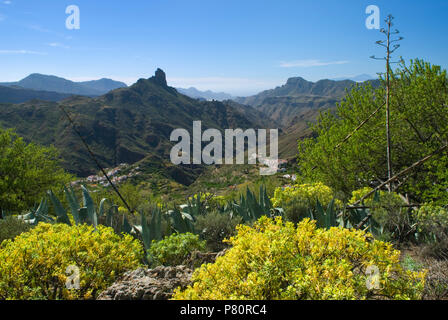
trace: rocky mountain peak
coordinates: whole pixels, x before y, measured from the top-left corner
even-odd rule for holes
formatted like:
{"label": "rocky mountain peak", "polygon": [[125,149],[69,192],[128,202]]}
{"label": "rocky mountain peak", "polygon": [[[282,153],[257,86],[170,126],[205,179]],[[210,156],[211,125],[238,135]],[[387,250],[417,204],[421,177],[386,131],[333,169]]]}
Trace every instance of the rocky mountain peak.
{"label": "rocky mountain peak", "polygon": [[156,84],[167,87],[166,75],[164,71],[162,69],[158,68],[155,73],[155,76],[152,77],[153,80]]}

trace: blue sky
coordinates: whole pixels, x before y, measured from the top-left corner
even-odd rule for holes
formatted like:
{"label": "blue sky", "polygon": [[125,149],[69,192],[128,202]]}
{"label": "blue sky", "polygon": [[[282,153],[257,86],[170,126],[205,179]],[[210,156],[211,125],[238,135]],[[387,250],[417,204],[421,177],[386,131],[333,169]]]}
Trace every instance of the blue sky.
{"label": "blue sky", "polygon": [[[169,85],[180,87],[194,86],[202,90],[224,91],[237,95],[247,95],[283,84],[289,77],[300,76],[313,81],[325,78],[347,77],[365,73],[373,75],[382,70],[383,63],[369,59],[372,54],[381,55],[382,50],[373,43],[382,37],[378,30],[368,30],[365,26],[367,5],[377,5],[381,11],[381,22],[389,12],[394,14],[396,26],[405,38],[397,54],[407,60],[418,57],[447,68],[448,64],[448,0],[393,0],[385,1],[339,0],[258,0],[135,0],[131,1],[99,0],[0,0],[0,81],[15,81],[35,72],[60,76],[76,81],[108,77],[131,84],[139,78],[149,78],[158,66],[166,71]],[[69,5],[77,5],[80,10],[80,30],[67,30],[65,24],[68,15],[64,12]]]}

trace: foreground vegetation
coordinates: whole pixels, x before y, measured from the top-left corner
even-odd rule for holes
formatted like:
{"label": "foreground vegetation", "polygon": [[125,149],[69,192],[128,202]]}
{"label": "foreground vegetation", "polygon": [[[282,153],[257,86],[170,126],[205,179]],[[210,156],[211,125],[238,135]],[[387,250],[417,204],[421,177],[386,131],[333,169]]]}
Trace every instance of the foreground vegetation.
{"label": "foreground vegetation", "polygon": [[[61,169],[55,149],[28,144],[9,131],[0,133],[0,171],[5,173],[0,180],[0,261],[0,299],[94,299],[125,272],[143,265],[147,267],[187,264],[197,266],[192,285],[184,290],[176,290],[174,299],[420,299],[426,297],[447,298],[448,250],[447,168],[446,153],[436,151],[447,144],[448,136],[448,83],[446,71],[418,60],[392,73],[393,97],[392,136],[394,173],[408,168],[429,154],[433,155],[390,184],[391,190],[383,188],[387,170],[382,116],[373,117],[360,128],[359,124],[383,105],[384,88],[356,87],[342,101],[336,113],[324,113],[314,127],[316,136],[299,142],[299,164],[296,181],[280,177],[262,178],[252,176],[255,168],[225,167],[210,169],[181,196],[166,197],[155,195],[145,181],[120,186],[123,200],[110,189],[82,185],[74,188],[68,184],[70,177]],[[221,253],[214,263],[198,265],[188,262],[198,252]],[[66,282],[71,279],[67,269],[75,265],[80,271],[80,289],[67,289]]]}
{"label": "foreground vegetation", "polygon": [[[204,299],[224,300],[229,299],[235,300],[248,299],[254,300],[299,299],[364,299],[377,297],[395,299],[420,299],[424,286],[424,272],[405,271],[399,263],[399,252],[390,245],[376,240],[369,240],[365,233],[341,228],[319,229],[308,219],[301,221],[296,227],[290,222],[284,223],[280,217],[274,220],[263,217],[253,227],[245,226],[238,227],[238,235],[228,240],[233,246],[226,255],[217,259],[216,263],[204,265],[193,276],[193,285],[183,291],[177,291],[174,298],[191,300]],[[368,269],[374,266],[378,273],[369,274]]]}

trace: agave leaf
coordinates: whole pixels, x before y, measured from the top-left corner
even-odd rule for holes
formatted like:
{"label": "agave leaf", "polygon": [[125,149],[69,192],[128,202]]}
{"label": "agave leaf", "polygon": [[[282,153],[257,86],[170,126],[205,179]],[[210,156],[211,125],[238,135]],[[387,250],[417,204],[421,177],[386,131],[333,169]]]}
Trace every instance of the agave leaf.
{"label": "agave leaf", "polygon": [[21,220],[28,220],[35,219],[35,212],[33,211],[30,212],[23,215],[18,215],[17,218]]}
{"label": "agave leaf", "polygon": [[105,204],[107,203],[111,203],[111,201],[107,198],[103,198],[100,202],[98,213],[98,217],[102,217],[104,214],[105,209],[103,208],[105,208]]}
{"label": "agave leaf", "polygon": [[151,232],[152,240],[162,240],[162,231],[161,218],[162,214],[160,209],[159,208],[155,208],[152,213],[152,217],[151,222],[149,227]]}
{"label": "agave leaf", "polygon": [[87,207],[87,212],[88,218],[95,229],[96,229],[98,223],[97,220],[97,216],[94,203],[87,188],[83,185],[80,187],[82,188],[83,198],[83,205],[86,209]]}
{"label": "agave leaf", "polygon": [[70,190],[67,189],[65,185],[64,188],[64,190],[67,200],[69,204],[72,215],[75,222],[75,224],[80,224],[81,222],[78,212],[80,208],[74,191],[72,187],[70,185]]}
{"label": "agave leaf", "polygon": [[142,225],[134,225],[133,228],[135,230],[140,234],[142,234],[143,230],[142,232]]}
{"label": "agave leaf", "polygon": [[320,202],[319,200],[316,200],[316,208],[315,213],[316,223],[319,228],[325,228],[326,224],[326,215],[321,203]]}
{"label": "agave leaf", "polygon": [[316,220],[315,217],[315,213],[314,215],[313,211],[311,207],[308,208],[308,213],[310,220]]}
{"label": "agave leaf", "polygon": [[113,218],[114,216],[118,216],[118,206],[113,204],[109,209],[106,216],[106,225],[110,227],[113,227]]}
{"label": "agave leaf", "polygon": [[50,189],[47,193],[48,193],[50,199],[53,204],[57,218],[57,222],[62,223],[64,223],[70,226],[71,226],[71,223],[66,211],[59,200]]}
{"label": "agave leaf", "polygon": [[78,210],[79,221],[80,224],[87,223],[88,217],[88,211],[86,207],[83,207]]}
{"label": "agave leaf", "polygon": [[47,201],[44,197],[44,199],[42,199],[40,204],[35,213],[36,216],[47,216],[48,214],[48,208]]}
{"label": "agave leaf", "polygon": [[129,223],[125,215],[123,215],[123,223],[121,228],[121,232],[124,233],[131,234],[132,230],[132,226]]}
{"label": "agave leaf", "polygon": [[147,224],[146,218],[143,212],[143,211],[140,212],[141,216],[141,220],[142,234],[141,232],[143,242],[144,244],[145,250],[148,251],[151,245],[151,237],[150,230]]}
{"label": "agave leaf", "polygon": [[233,206],[233,208],[234,212],[242,218],[244,222],[248,222],[251,221],[251,218],[248,212],[245,208],[243,208],[244,205],[234,203]]}
{"label": "agave leaf", "polygon": [[260,200],[260,204],[263,209],[264,212],[269,212],[272,208],[272,203],[267,193],[267,190],[265,186],[261,184],[260,189],[260,193],[259,198]]}
{"label": "agave leaf", "polygon": [[193,224],[191,220],[190,222],[190,218],[193,219],[190,215],[183,213],[181,213],[175,206],[174,210],[172,210],[168,211],[169,216],[172,223],[172,227],[176,232],[180,233],[193,232]]}
{"label": "agave leaf", "polygon": [[41,202],[41,203],[35,213],[34,225],[36,225],[40,222],[52,223],[55,221],[54,220],[48,213],[48,204],[46,199],[44,198]]}
{"label": "agave leaf", "polygon": [[326,228],[328,229],[337,225],[336,222],[336,216],[335,212],[334,207],[335,200],[333,199],[329,204],[327,209],[326,216]]}

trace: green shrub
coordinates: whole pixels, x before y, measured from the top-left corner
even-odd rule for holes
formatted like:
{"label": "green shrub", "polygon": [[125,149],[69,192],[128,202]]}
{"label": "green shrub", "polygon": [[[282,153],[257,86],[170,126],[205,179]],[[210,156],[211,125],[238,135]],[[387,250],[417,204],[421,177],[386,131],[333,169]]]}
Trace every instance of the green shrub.
{"label": "green shrub", "polygon": [[65,172],[61,166],[59,153],[55,147],[46,147],[37,145],[33,143],[27,143],[12,130],[0,130],[0,212],[19,213],[30,208],[43,197],[48,189],[70,181],[70,175]]}
{"label": "green shrub", "polygon": [[314,209],[316,205],[311,205],[309,201],[305,199],[293,198],[288,201],[282,204],[282,208],[284,211],[284,216],[286,220],[295,223],[297,223],[306,218],[310,218],[310,210]]}
{"label": "green shrub", "polygon": [[403,258],[402,265],[406,270],[415,271],[420,271],[424,268],[423,264],[418,261],[417,261],[409,255],[407,255]]}
{"label": "green shrub", "polygon": [[7,217],[4,219],[0,219],[0,244],[5,240],[12,239],[24,232],[28,231],[32,227],[31,226],[23,221],[18,219],[15,217],[9,216],[11,217]]}
{"label": "green shrub", "polygon": [[189,233],[175,233],[168,237],[166,237],[162,240],[157,242],[154,241],[149,250],[149,255],[148,260],[154,265],[175,266],[184,263],[185,261],[193,251],[200,251],[205,250],[206,242],[199,239],[200,236]]}
{"label": "green shrub", "polygon": [[[135,240],[129,235],[120,236],[114,233],[113,229],[99,225],[96,232],[92,226],[85,225],[69,226],[65,224],[52,224],[40,223],[35,228],[16,237],[14,241],[8,240],[3,242],[0,246],[0,299],[94,299],[99,293],[110,285],[124,272],[138,268],[143,257],[143,249],[139,242]],[[66,283],[71,277],[73,271],[69,272],[68,267],[79,267],[79,289],[73,289],[67,288]]]}
{"label": "green shrub", "polygon": [[245,300],[243,299],[268,300],[284,299],[289,300],[305,299],[367,299],[372,298],[409,299],[420,299],[424,286],[424,272],[415,272],[404,270],[400,263],[400,252],[393,249],[391,244],[371,239],[370,235],[364,232],[341,228],[319,229],[315,227],[315,222],[305,219],[296,226],[290,222],[284,223],[280,217],[273,220],[263,216],[253,227],[238,225],[238,234],[230,240],[232,246],[225,255],[217,258],[215,264],[203,264],[193,275],[193,284],[184,290],[176,289],[173,299]]}
{"label": "green shrub", "polygon": [[443,207],[431,204],[426,204],[418,209],[416,212],[416,219],[418,227],[418,237],[421,242],[428,245],[427,249],[429,254],[441,258],[448,258],[448,210]]}
{"label": "green shrub", "polygon": [[197,217],[197,221],[195,225],[196,230],[201,231],[201,239],[204,239],[206,241],[208,249],[213,252],[218,252],[228,247],[227,243],[223,242],[223,240],[229,238],[235,234],[237,225],[243,223],[243,219],[238,216],[232,218],[229,214],[223,214],[215,211],[206,214],[206,215]]}
{"label": "green shrub", "polygon": [[404,200],[400,198],[400,196],[394,193],[389,193],[385,192],[380,195],[378,202],[371,201],[368,205],[372,206],[370,210],[373,218],[383,229],[384,234],[382,240],[392,240],[400,243],[412,240],[416,231],[415,223],[412,216],[410,208],[403,207],[405,204]]}

